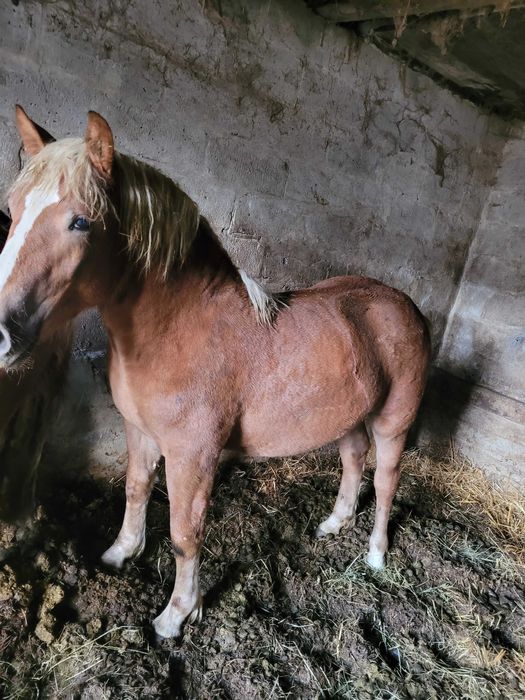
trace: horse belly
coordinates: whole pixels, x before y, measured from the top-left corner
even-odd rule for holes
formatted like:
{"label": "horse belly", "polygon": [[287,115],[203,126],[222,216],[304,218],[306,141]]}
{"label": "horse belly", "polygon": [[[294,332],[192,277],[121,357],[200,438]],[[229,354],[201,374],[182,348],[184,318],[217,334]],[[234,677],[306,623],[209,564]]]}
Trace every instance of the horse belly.
{"label": "horse belly", "polygon": [[303,453],[339,439],[350,429],[364,419],[374,408],[380,395],[379,383],[366,378],[366,382],[359,375],[339,366],[339,371],[328,364],[321,372],[317,372],[314,380],[309,372],[281,381],[277,378],[267,381],[258,395],[257,401],[245,410],[241,426],[241,449],[250,456],[273,457]]}

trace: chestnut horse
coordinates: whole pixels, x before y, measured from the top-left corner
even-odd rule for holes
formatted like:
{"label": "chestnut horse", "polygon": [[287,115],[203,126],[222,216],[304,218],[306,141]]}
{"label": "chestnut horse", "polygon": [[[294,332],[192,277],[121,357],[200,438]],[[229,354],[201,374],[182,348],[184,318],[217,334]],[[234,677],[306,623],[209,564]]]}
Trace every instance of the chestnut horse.
{"label": "chestnut horse", "polygon": [[164,456],[170,507],[170,530],[176,562],[176,581],[169,604],[153,623],[158,635],[177,636],[185,619],[196,619],[201,613],[198,565],[206,512],[222,448],[233,449],[249,456],[273,457],[302,453],[337,440],[343,465],[342,480],[333,512],[318,526],[317,535],[335,534],[352,522],[369,441],[365,420],[376,441],[377,465],[374,481],[377,503],[368,556],[369,565],[382,568],[387,547],[387,523],[399,476],[399,460],[422,397],[429,360],[429,335],[422,315],[407,296],[370,278],[337,277],[279,299],[266,294],[258,284],[236,268],[193,201],[175,183],[149,165],[114,151],[112,131],[102,116],[90,111],[85,138],[71,138],[44,145],[38,128],[18,106],[17,121],[24,146],[31,159],[10,190],[13,223],[6,248],[0,259],[0,360],[4,367],[16,367],[39,337],[45,336],[87,307],[98,306],[109,336],[109,375],[114,401],[124,418],[129,455],[124,522],[115,542],[103,555],[103,562],[118,567],[144,550],[145,514],[159,459]]}

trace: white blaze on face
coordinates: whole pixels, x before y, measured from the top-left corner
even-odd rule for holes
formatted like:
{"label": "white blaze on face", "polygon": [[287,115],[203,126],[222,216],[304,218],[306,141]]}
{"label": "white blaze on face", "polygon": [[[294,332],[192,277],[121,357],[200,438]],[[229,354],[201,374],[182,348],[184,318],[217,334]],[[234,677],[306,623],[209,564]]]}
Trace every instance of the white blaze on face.
{"label": "white blaze on face", "polygon": [[58,189],[48,193],[45,193],[40,190],[36,189],[32,191],[26,196],[23,213],[11,237],[8,239],[0,256],[0,294],[6,284],[14,269],[20,252],[35,222],[44,210],[49,206],[59,201],[59,194]]}

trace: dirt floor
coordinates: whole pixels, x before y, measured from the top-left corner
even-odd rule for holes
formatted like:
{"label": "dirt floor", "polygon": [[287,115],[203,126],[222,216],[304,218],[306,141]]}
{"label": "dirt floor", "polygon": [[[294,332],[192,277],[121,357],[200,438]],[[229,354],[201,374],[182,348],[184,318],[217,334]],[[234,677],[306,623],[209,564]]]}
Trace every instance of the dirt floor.
{"label": "dirt floor", "polygon": [[78,698],[93,700],[137,698],[424,698],[525,698],[525,574],[524,569],[525,499],[514,493],[492,489],[481,474],[458,460],[435,461],[413,452],[406,457],[403,479],[392,517],[392,543],[387,570],[377,574],[366,567],[364,556],[373,516],[371,481],[364,482],[356,528],[335,538],[315,540],[313,530],[331,509],[338,486],[339,469],[336,457],[311,455],[297,460],[274,460],[267,464],[231,464],[223,469],[216,485],[201,568],[206,607],[201,624],[186,626],[182,640],[156,642],[149,623],[166,603],[172,588],[174,571],[168,529],[168,501],[162,483],[155,490],[149,513],[149,539],[144,556],[118,574],[103,570],[97,559],[117,533],[123,510],[124,480],[108,483],[89,478],[70,484],[62,478],[41,494],[37,517],[25,528],[0,525],[0,695],[5,698]]}

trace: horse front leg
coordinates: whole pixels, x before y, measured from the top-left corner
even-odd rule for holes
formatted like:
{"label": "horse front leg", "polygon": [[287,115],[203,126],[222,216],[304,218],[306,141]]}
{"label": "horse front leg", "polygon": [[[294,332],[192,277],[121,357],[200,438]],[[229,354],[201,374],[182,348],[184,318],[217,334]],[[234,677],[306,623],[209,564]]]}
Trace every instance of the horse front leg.
{"label": "horse front leg", "polygon": [[102,556],[102,563],[120,569],[125,560],[139,556],[143,551],[145,544],[145,526],[147,505],[155,480],[157,463],[161,456],[160,451],[154,441],[128,422],[124,422],[128,449],[128,466],[126,476],[126,507],[122,527],[114,543]]}
{"label": "horse front leg", "polygon": [[166,455],[166,476],[170,505],[170,529],[172,544],[176,562],[176,579],[172,595],[168,604],[161,614],[153,622],[154,629],[159,636],[167,638],[179,636],[184,620],[194,621],[202,616],[202,602],[199,581],[199,558],[204,532],[204,524],[220,450],[206,450],[198,454],[185,454],[181,451]]}

